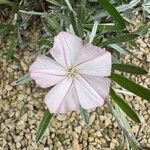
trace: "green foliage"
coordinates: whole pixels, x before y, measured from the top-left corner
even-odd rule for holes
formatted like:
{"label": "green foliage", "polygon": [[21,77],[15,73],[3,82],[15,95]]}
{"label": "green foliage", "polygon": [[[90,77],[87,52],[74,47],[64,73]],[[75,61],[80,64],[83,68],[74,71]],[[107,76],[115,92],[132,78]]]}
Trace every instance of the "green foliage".
{"label": "green foliage", "polygon": [[122,87],[130,91],[136,95],[145,99],[149,101],[150,101],[150,90],[146,88],[145,88],[138,84],[132,81],[121,75],[114,73],[112,73],[110,77],[110,79],[111,79],[121,86]]}
{"label": "green foliage", "polygon": [[15,4],[11,1],[7,0],[0,0],[0,5],[5,5],[3,4],[7,5],[12,6]]}
{"label": "green foliage", "polygon": [[125,100],[123,100],[120,96],[116,94],[112,88],[110,90],[110,95],[115,102],[116,103],[118,104],[121,109],[125,112],[128,117],[129,117],[134,121],[138,123],[140,123],[140,120],[138,116],[134,111],[128,104]]}
{"label": "green foliage", "polygon": [[149,29],[150,29],[150,25],[142,25],[144,26],[140,26],[134,33],[135,33],[141,36],[148,34],[150,34]]}
{"label": "green foliage", "polygon": [[[103,24],[99,24],[97,30],[98,31],[103,31],[104,33],[109,32],[120,32],[124,30],[124,29],[117,25],[113,23],[107,23]],[[86,29],[91,30],[93,26],[93,24],[85,24],[82,26]]]}
{"label": "green foliage", "polygon": [[30,81],[31,81],[30,75],[28,73],[22,76],[18,79],[16,81],[12,82],[13,87],[14,86],[26,83]]}
{"label": "green foliage", "polygon": [[0,24],[0,37],[3,37],[8,34],[12,31],[14,30],[14,26],[10,24]]}
{"label": "green foliage", "polygon": [[124,150],[125,144],[123,142],[118,144],[120,145],[116,147],[116,150]]}
{"label": "green foliage", "polygon": [[[94,20],[90,19],[97,16],[97,12],[101,11],[102,16],[94,19],[99,19],[98,22],[99,22],[94,40],[94,43],[97,39],[96,46],[105,46],[109,47],[112,51],[117,51],[121,54],[128,54],[128,50],[124,49],[119,43],[129,41],[129,43],[133,44],[132,39],[136,38],[137,35],[141,35],[145,34],[148,29],[147,27],[141,27],[137,32],[129,34],[125,26],[126,24],[123,18],[121,13],[130,9],[134,7],[139,4],[139,0],[137,1],[133,0],[126,4],[121,1],[112,2],[104,0],[95,1],[96,6],[91,2],[85,0],[81,0],[80,2],[71,1],[67,0],[63,1],[64,0],[46,0],[48,7],[50,6],[53,11],[51,12],[47,11],[43,8],[42,12],[35,12],[31,10],[33,9],[32,4],[35,5],[35,1],[31,1],[29,4],[31,11],[24,11],[25,5],[18,6],[20,5],[16,3],[16,8],[15,12],[14,17],[17,16],[16,23],[13,28],[12,23],[2,26],[2,30],[0,27],[0,36],[2,32],[2,34],[6,35],[13,31],[17,38],[18,33],[16,32],[20,29],[20,25],[24,24],[25,16],[30,15],[41,16],[42,26],[47,29],[46,32],[48,31],[47,37],[44,38],[47,39],[54,36],[59,32],[63,30],[70,29],[71,25],[73,26],[73,29],[76,35],[80,36],[83,39],[89,35],[92,30],[94,24]],[[45,40],[40,41],[39,39],[36,44],[45,43],[48,47],[52,45],[47,43],[49,42]],[[2,0],[1,3],[8,3],[11,1],[6,0]],[[43,4],[37,3],[37,8],[43,6]],[[110,16],[115,20],[111,21],[109,17]],[[106,20],[103,22],[100,20]],[[111,36],[113,38],[110,38],[110,34]],[[18,18],[22,18],[21,20]]]}
{"label": "green foliage", "polygon": [[81,107],[80,110],[80,112],[85,123],[87,126],[89,124],[89,120],[90,120],[87,110],[86,110]]}
{"label": "green foliage", "polygon": [[[118,123],[124,134],[123,138],[125,139],[120,142],[121,146],[121,149],[123,145],[129,144],[128,141],[128,140],[132,140],[132,141],[136,146],[137,149],[141,149],[141,147],[139,143],[136,139],[132,130],[126,118],[126,115],[125,114],[119,106],[115,103],[114,106],[112,104],[109,98],[106,101],[108,106],[110,109],[112,113],[116,119]],[[125,149],[125,147],[122,148]]]}
{"label": "green foliage", "polygon": [[38,143],[43,136],[51,120],[53,116],[53,114],[50,114],[49,110],[45,110],[44,115],[40,124],[38,130],[36,134],[36,143]]}
{"label": "green foliage", "polygon": [[54,35],[58,34],[61,30],[62,32],[62,30],[57,20],[54,16],[47,16],[45,19],[45,24],[47,27],[49,31],[50,32]]}
{"label": "green foliage", "polygon": [[[125,12],[132,9],[139,4],[140,4],[141,0],[132,0],[127,4],[122,4],[114,8],[120,13]],[[108,17],[109,15],[110,14],[105,11],[100,11],[102,12],[95,13],[97,14],[93,16],[90,18],[90,22],[92,20],[99,19],[104,17]]]}
{"label": "green foliage", "polygon": [[103,7],[104,7],[107,12],[111,15],[116,22],[117,23],[121,26],[123,27],[127,26],[125,24],[125,22],[121,15],[120,14],[112,4],[108,2],[110,1],[106,0],[98,0],[99,2],[102,6]]}
{"label": "green foliage", "polygon": [[127,55],[128,54],[129,54],[128,50],[126,48],[122,48],[121,45],[117,44],[111,44],[107,46],[113,49],[121,54]]}
{"label": "green foliage", "polygon": [[140,0],[132,0],[127,4],[123,4],[117,7],[116,8],[118,12],[124,12],[132,9],[136,6],[142,1]]}
{"label": "green foliage", "polygon": [[84,23],[85,22],[86,14],[86,9],[85,5],[81,4],[79,8],[79,11],[77,13],[77,17],[80,21],[80,22]]}
{"label": "green foliage", "polygon": [[14,49],[16,48],[16,43],[17,45],[16,40],[14,36],[11,37],[11,42],[9,47],[8,50],[7,55],[7,59],[9,62],[12,58],[14,53]]}
{"label": "green foliage", "polygon": [[131,140],[128,140],[132,150],[137,150],[136,144]]}
{"label": "green foliage", "polygon": [[74,31],[76,34],[77,35],[81,37],[82,39],[84,37],[84,33],[81,22],[80,21],[75,15],[72,11],[70,14],[71,23],[73,27]]}
{"label": "green foliage", "polygon": [[46,38],[43,38],[38,41],[37,42],[38,45],[43,46],[47,46],[48,48],[53,46],[52,45],[52,44],[50,40]]}
{"label": "green foliage", "polygon": [[109,39],[101,43],[100,46],[105,46],[111,44],[124,42],[132,40],[138,37],[138,35],[136,34],[128,33],[126,34],[117,36]]}
{"label": "green foliage", "polygon": [[63,5],[61,3],[56,0],[45,0],[48,2],[56,6],[62,7],[61,6]]}
{"label": "green foliage", "polygon": [[146,20],[146,18],[150,18],[150,4],[149,0],[143,0],[142,6],[143,14],[145,18]]}
{"label": "green foliage", "polygon": [[147,74],[148,72],[142,68],[140,68],[140,67],[128,64],[112,64],[112,68],[119,71],[128,73],[137,74]]}

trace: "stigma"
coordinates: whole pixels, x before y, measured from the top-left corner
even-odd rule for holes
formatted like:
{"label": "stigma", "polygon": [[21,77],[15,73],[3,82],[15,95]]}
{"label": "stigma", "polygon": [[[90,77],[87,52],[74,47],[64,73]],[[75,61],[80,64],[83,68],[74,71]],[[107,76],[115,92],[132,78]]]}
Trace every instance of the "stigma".
{"label": "stigma", "polygon": [[68,69],[68,75],[73,76],[77,75],[76,74],[76,72],[75,68],[72,68]]}

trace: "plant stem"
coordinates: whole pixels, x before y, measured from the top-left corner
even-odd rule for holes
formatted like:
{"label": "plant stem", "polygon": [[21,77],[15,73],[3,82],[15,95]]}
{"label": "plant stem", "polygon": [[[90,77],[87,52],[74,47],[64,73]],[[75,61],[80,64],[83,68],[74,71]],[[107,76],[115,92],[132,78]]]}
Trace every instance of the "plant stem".
{"label": "plant stem", "polygon": [[107,101],[106,102],[110,109],[112,113],[116,119],[120,127],[129,139],[130,139],[136,144],[137,148],[141,149],[141,147],[139,143],[135,138],[133,134],[129,132],[129,129],[126,129],[127,127],[126,123],[127,124],[125,121],[125,119],[123,120],[121,119],[125,116],[120,116],[118,112],[116,111],[111,103],[109,98],[105,100]]}
{"label": "plant stem", "polygon": [[40,12],[30,11],[19,10],[19,12],[30,15],[35,15],[44,16],[48,15],[48,14],[44,12]]}
{"label": "plant stem", "polygon": [[135,96],[135,94],[131,92],[123,90],[112,88],[116,91],[115,92],[127,95],[134,96]]}
{"label": "plant stem", "polygon": [[89,43],[92,43],[96,34],[98,25],[99,24],[98,21],[95,21],[93,26],[92,31],[90,35]]}

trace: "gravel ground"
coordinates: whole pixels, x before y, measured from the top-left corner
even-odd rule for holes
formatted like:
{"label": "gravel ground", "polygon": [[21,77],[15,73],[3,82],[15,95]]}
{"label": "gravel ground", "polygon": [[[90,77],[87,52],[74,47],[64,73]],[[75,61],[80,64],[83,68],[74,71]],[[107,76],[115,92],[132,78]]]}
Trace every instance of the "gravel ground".
{"label": "gravel ground", "polygon": [[[122,139],[121,132],[115,119],[110,113],[106,105],[102,107],[89,111],[90,115],[90,123],[88,126],[84,124],[80,115],[79,112],[73,112],[66,115],[58,115],[53,121],[50,126],[46,131],[45,135],[39,144],[36,144],[34,141],[37,128],[43,115],[43,111],[45,106],[43,102],[44,97],[48,90],[44,90],[39,87],[37,87],[33,81],[26,84],[13,87],[11,83],[27,72],[29,66],[33,61],[35,57],[33,53],[37,47],[28,46],[25,48],[15,50],[16,52],[13,60],[9,64],[6,60],[6,58],[8,43],[6,44],[1,41],[0,44],[0,66],[1,70],[0,75],[0,144],[0,150],[83,150],[114,150],[118,145]],[[125,96],[127,100],[131,102],[132,105],[139,115],[142,122],[141,124],[136,124],[132,122],[132,128],[137,138],[140,143],[145,145],[150,146],[150,104],[146,101],[138,97],[130,96]],[[145,86],[145,87],[150,88],[150,45],[148,42],[148,36],[144,36],[143,38],[137,39],[138,45],[139,43],[139,48],[130,50],[136,56],[127,55],[124,60],[125,63],[131,63],[140,66],[145,67],[149,72],[149,74],[145,76],[129,76],[133,79],[138,83]],[[26,33],[25,37],[31,38],[31,40],[35,40],[39,35],[35,29],[30,29],[30,34]],[[141,17],[137,17],[136,20],[137,26],[140,26],[142,22]],[[130,27],[130,29],[135,29],[135,27]],[[140,59],[142,60],[140,63]]]}

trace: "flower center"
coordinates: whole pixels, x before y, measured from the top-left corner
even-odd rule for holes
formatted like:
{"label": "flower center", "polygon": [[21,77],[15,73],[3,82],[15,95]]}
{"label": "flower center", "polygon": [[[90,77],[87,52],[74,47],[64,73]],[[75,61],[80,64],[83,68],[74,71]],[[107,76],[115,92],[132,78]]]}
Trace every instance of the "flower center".
{"label": "flower center", "polygon": [[76,72],[75,68],[72,68],[68,69],[68,75],[73,76],[77,75],[76,74]]}

